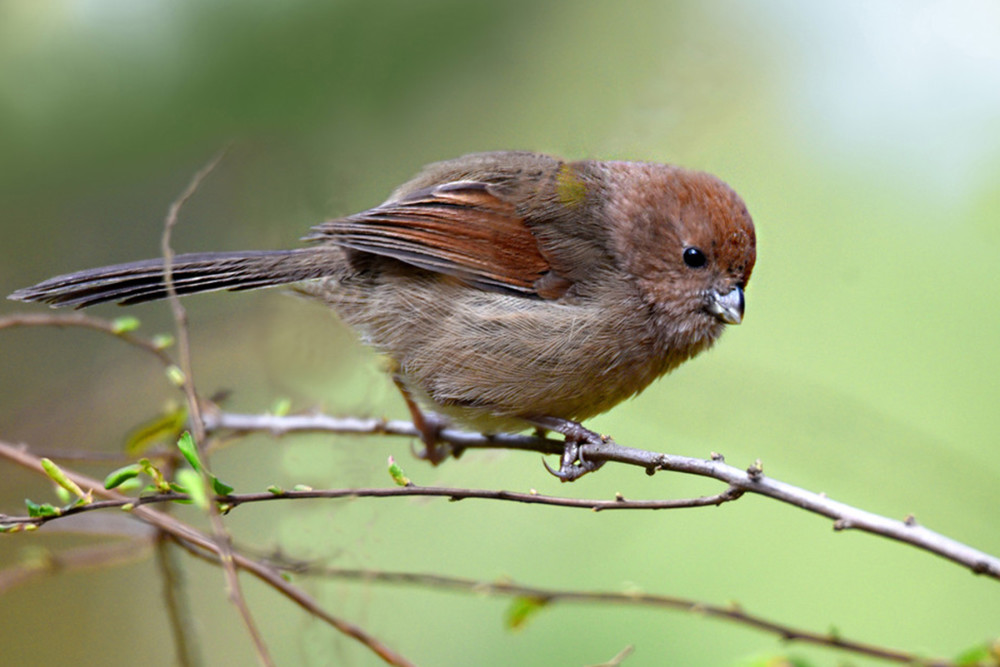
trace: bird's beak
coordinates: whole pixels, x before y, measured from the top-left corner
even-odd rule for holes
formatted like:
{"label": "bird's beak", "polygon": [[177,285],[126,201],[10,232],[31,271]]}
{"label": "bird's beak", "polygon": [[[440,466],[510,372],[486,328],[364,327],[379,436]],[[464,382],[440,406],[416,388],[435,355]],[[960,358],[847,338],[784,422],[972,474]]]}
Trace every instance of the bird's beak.
{"label": "bird's beak", "polygon": [[709,290],[708,297],[707,311],[726,324],[740,324],[743,318],[745,303],[743,289],[738,286],[725,294],[721,294],[715,289]]}

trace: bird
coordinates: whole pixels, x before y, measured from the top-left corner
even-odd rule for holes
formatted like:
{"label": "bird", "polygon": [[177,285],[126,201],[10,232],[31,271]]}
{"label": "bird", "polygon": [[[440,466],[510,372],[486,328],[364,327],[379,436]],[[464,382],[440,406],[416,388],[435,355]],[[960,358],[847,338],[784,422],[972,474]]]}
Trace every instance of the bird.
{"label": "bird", "polygon": [[[562,434],[566,441],[556,477],[569,482],[599,468],[604,461],[583,460],[581,445],[605,441],[581,423],[642,391],[655,380],[713,345],[727,326],[743,322],[745,293],[756,259],[755,227],[743,199],[721,179],[708,173],[656,162],[575,160],[526,151],[499,151],[473,154],[430,164],[374,208],[319,223],[303,238],[304,246],[286,250],[207,252],[174,255],[171,264],[172,284],[178,295],[219,290],[235,291],[283,285],[332,308],[366,343],[388,358],[391,372],[427,448],[424,456],[437,464],[449,454],[438,443],[439,430],[451,422],[489,434],[533,428]],[[82,308],[105,302],[134,304],[168,297],[163,258],[90,269],[58,276],[12,293],[8,299]]]}

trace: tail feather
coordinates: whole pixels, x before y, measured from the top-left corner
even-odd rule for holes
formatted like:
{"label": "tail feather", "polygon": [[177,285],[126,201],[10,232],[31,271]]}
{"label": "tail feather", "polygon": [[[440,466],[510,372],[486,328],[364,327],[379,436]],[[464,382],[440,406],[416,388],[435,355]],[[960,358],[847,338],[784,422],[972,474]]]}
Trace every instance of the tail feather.
{"label": "tail feather", "polygon": [[[339,251],[326,248],[304,248],[295,250],[210,253],[194,253],[175,256],[171,265],[172,282],[179,295],[218,290],[244,290],[290,283],[330,275],[335,271]],[[162,259],[152,259],[92,269],[54,277],[33,286],[16,291],[7,298],[12,300],[47,303],[57,307],[71,306],[79,308],[110,301],[125,305],[161,299],[167,296]]]}

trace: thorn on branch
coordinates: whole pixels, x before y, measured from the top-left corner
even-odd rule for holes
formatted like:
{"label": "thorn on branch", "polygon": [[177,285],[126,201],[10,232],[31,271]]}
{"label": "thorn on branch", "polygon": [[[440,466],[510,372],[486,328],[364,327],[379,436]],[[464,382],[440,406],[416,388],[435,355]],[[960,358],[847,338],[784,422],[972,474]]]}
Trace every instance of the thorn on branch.
{"label": "thorn on branch", "polygon": [[988,562],[984,561],[978,561],[973,564],[972,568],[972,572],[977,575],[987,574],[991,572],[990,566]]}

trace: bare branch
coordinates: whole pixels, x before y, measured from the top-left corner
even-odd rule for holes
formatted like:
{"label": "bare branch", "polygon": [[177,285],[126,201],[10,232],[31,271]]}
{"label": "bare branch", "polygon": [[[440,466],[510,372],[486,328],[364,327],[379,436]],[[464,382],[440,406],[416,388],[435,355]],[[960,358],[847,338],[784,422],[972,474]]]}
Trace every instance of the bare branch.
{"label": "bare branch", "polygon": [[749,612],[734,604],[721,606],[681,597],[632,592],[602,591],[586,591],[544,588],[523,585],[510,581],[487,581],[422,573],[396,572],[329,567],[302,561],[293,561],[283,557],[264,556],[269,562],[282,569],[299,575],[365,582],[418,587],[433,590],[466,592],[479,596],[488,595],[530,598],[544,604],[559,602],[605,605],[612,604],[677,610],[725,620],[776,635],[786,641],[806,643],[894,662],[932,667],[947,667],[956,664],[944,659],[929,659],[905,652],[845,638],[839,634],[817,633],[770,620]]}
{"label": "bare branch", "polygon": [[22,327],[50,326],[55,327],[76,327],[94,330],[113,336],[127,343],[152,355],[162,364],[166,367],[173,365],[173,361],[163,348],[152,341],[135,336],[128,332],[116,327],[114,322],[77,313],[64,314],[58,313],[30,313],[9,315],[0,317],[0,329]]}
{"label": "bare branch", "polygon": [[[720,455],[710,460],[672,455],[621,446],[609,439],[601,445],[588,444],[581,447],[581,454],[589,460],[617,462],[641,467],[650,475],[660,471],[671,471],[716,479],[741,492],[759,494],[834,520],[834,530],[854,529],[902,542],[942,557],[995,580],[1000,580],[1000,559],[921,526],[911,519],[901,521],[881,516],[765,476],[759,462],[744,470],[726,464]],[[419,437],[417,429],[407,422],[331,417],[324,415],[250,415],[208,412],[205,426],[211,430],[226,429],[244,433],[256,431],[277,435],[294,432],[319,432],[365,434],[385,434]],[[528,435],[506,434],[489,436],[444,428],[440,435],[441,440],[450,443],[457,452],[467,448],[496,448],[535,451],[545,454],[562,453],[562,442]]]}
{"label": "bare branch", "polygon": [[103,543],[98,545],[71,548],[56,552],[35,553],[31,558],[15,564],[0,571],[0,595],[43,576],[61,572],[71,572],[84,570],[99,569],[136,562],[147,558],[152,546],[152,540],[148,538],[138,538]]}
{"label": "bare branch", "polygon": [[[327,567],[268,555],[271,565],[278,569],[305,575],[358,580],[498,595],[530,597],[542,603],[563,602],[628,605],[675,609],[727,620],[779,636],[785,640],[812,644],[896,662],[937,667],[946,667],[954,664],[942,659],[926,659],[901,651],[848,639],[838,635],[817,633],[770,620],[748,612],[735,605],[721,606],[679,597],[630,592],[561,590],[527,586],[505,581],[489,582],[430,574],[385,572]],[[694,499],[683,501],[629,501],[622,499],[603,501],[551,497],[532,494],[409,486],[379,489],[360,489],[293,491],[256,494],[236,494],[215,499],[231,507],[245,503],[300,498],[440,496],[452,499],[479,498],[595,509],[641,509],[655,507],[705,506]],[[112,507],[135,506],[131,514],[147,520],[145,505],[185,499],[185,494],[169,493],[135,499],[101,489],[99,493],[109,499],[70,509],[62,517]],[[173,519],[160,512],[154,512],[158,520],[150,522],[191,553],[217,563],[221,561],[221,551],[215,541],[203,536],[200,541],[193,539],[184,531],[169,529]],[[287,595],[286,583],[276,571],[261,563],[234,552],[233,564],[275,585],[274,577],[283,584],[277,588]],[[11,445],[0,442],[0,456],[37,470],[41,467],[30,464],[38,459]],[[290,595],[302,606],[340,629],[344,622],[329,616],[309,598],[302,600]],[[18,522],[41,524],[61,518],[0,517],[0,522],[7,524]],[[92,488],[96,481],[74,473],[67,473],[84,488]]]}
{"label": "bare branch", "polygon": [[158,531],[155,547],[156,562],[162,581],[162,590],[174,645],[174,651],[178,666],[187,667],[203,664],[195,630],[192,625],[193,617],[188,609],[187,600],[183,593],[183,575],[174,550],[172,537],[164,531]]}
{"label": "bare branch", "polygon": [[[174,282],[172,265],[174,253],[171,247],[171,236],[178,219],[181,208],[196,192],[202,182],[218,165],[226,151],[223,150],[195,175],[180,196],[172,202],[164,222],[161,245],[164,262],[164,284],[176,327],[179,360],[182,373],[181,387],[185,394],[188,406],[188,418],[195,444],[201,456],[205,454],[205,430],[201,415],[201,404],[193,378],[190,350],[187,313],[178,296]],[[231,537],[220,518],[217,505],[209,504],[208,513],[214,536],[220,550],[220,561],[223,567],[229,599],[236,608],[252,640],[259,663],[267,667],[272,667],[274,664],[243,594],[232,557],[231,546]],[[210,489],[208,477],[204,471],[199,471],[206,492]]]}
{"label": "bare branch", "polygon": [[[455,502],[470,499],[481,499],[584,509],[596,512],[610,510],[660,510],[716,506],[736,499],[743,493],[737,490],[728,490],[716,495],[682,499],[646,500],[627,500],[619,495],[613,500],[558,497],[532,493],[447,487],[423,487],[410,485],[403,487],[388,487],[298,490],[277,490],[261,493],[234,494],[214,497],[214,501],[229,510],[244,504],[285,500],[364,498],[439,497]],[[166,492],[136,498],[124,497],[114,500],[95,501],[88,504],[66,508],[58,515],[37,517],[0,515],[0,526],[8,527],[22,525],[40,526],[82,514],[127,506],[145,506],[191,500],[189,495],[177,492]],[[8,457],[10,445],[0,442],[0,458]]]}
{"label": "bare branch", "polygon": [[189,416],[196,444],[201,447],[205,437],[204,425],[201,418],[201,407],[192,378],[192,371],[187,314],[178,296],[173,278],[173,264],[174,253],[171,247],[171,236],[181,209],[196,192],[205,178],[214,170],[226,153],[224,149],[194,176],[187,187],[177,199],[172,202],[164,222],[163,232],[161,240],[161,250],[164,261],[164,283],[168,299],[176,325],[178,354],[183,375],[182,387],[189,403]]}
{"label": "bare branch", "polygon": [[625,661],[634,651],[634,646],[628,645],[609,660],[605,662],[586,666],[589,667],[617,667],[625,662]]}
{"label": "bare branch", "polygon": [[[275,436],[299,433],[328,433],[368,435],[381,434],[420,438],[420,431],[410,421],[352,417],[335,417],[318,413],[289,415],[283,416],[227,413],[212,409],[204,411],[205,428],[211,432],[226,430],[242,433],[263,432]],[[450,428],[441,429],[439,436],[442,441],[451,445],[454,451],[477,448],[497,448],[534,451],[546,454],[563,454],[564,446],[561,441],[518,434],[503,433],[487,435]]]}
{"label": "bare branch", "polygon": [[[154,547],[155,563],[160,575],[164,602],[174,647],[175,660],[180,667],[194,667],[204,664],[198,635],[194,627],[186,593],[184,574],[178,559],[178,554],[171,536],[163,530],[155,529]],[[177,460],[168,459],[160,469],[169,479],[175,474]],[[167,505],[162,511],[170,512],[173,506]]]}

